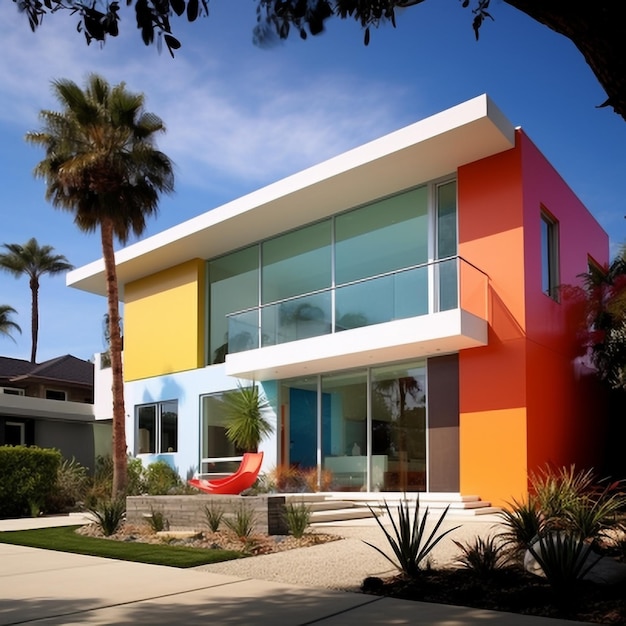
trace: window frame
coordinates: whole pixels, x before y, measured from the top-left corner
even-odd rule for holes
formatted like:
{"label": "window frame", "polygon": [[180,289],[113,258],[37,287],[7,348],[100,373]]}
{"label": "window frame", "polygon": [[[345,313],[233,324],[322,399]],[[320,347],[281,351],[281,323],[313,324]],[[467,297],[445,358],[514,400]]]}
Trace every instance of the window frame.
{"label": "window frame", "polygon": [[[135,405],[134,409],[135,421],[135,455],[151,455],[170,454],[178,452],[179,433],[178,404],[178,399],[170,399],[160,401]],[[154,436],[150,438],[154,440],[153,449],[142,451],[140,447],[140,431],[139,414],[141,410],[150,407],[154,407]],[[176,414],[176,429],[175,446],[170,446],[164,450],[164,425],[163,416],[165,412],[164,407],[173,403],[175,404]]]}
{"label": "window frame", "polygon": [[[45,400],[64,401],[68,401],[68,396],[67,391],[58,389],[50,388],[46,388],[44,393],[45,393]],[[57,393],[59,397],[52,397],[48,394],[57,395]]]}
{"label": "window frame", "polygon": [[560,272],[559,263],[559,224],[557,219],[542,206],[540,214],[540,229],[541,279],[541,291],[553,300],[559,303],[559,285],[560,281],[559,276]]}

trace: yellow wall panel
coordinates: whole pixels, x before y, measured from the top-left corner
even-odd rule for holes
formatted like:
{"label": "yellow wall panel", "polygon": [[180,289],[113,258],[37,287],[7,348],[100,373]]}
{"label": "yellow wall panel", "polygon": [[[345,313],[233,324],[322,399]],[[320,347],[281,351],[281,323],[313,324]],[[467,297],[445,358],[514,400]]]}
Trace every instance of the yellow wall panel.
{"label": "yellow wall panel", "polygon": [[515,498],[519,500],[527,495],[527,471],[526,408],[507,409],[460,414],[460,489],[462,494],[475,494],[497,506],[501,506]]}
{"label": "yellow wall panel", "polygon": [[125,285],[124,326],[124,359],[125,379],[129,381],[198,368],[204,366],[205,290],[205,262],[200,259],[195,259],[137,281]]}

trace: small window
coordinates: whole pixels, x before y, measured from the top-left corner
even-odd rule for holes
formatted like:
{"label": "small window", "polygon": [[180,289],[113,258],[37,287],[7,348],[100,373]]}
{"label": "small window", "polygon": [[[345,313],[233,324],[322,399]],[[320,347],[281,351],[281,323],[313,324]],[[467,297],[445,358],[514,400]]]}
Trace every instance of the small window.
{"label": "small window", "polygon": [[26,445],[25,427],[25,423],[21,422],[17,422],[7,421],[5,425],[5,438],[4,445],[12,445],[16,446],[21,445]]}
{"label": "small window", "polygon": [[551,216],[542,210],[541,217],[541,269],[542,291],[547,295],[558,302],[559,269],[558,264],[558,222]]}
{"label": "small window", "polygon": [[45,394],[45,398],[48,399],[53,400],[66,401],[67,395],[65,391],[50,389],[46,389]]}
{"label": "small window", "polygon": [[177,445],[178,433],[177,424],[178,420],[177,401],[166,401],[158,403],[137,406],[135,410],[137,429],[137,438],[136,449],[138,454],[177,452]]}
{"label": "small window", "polygon": [[25,394],[24,390],[19,388],[7,387],[0,387],[0,392],[1,392],[8,395],[13,395],[24,396]]}

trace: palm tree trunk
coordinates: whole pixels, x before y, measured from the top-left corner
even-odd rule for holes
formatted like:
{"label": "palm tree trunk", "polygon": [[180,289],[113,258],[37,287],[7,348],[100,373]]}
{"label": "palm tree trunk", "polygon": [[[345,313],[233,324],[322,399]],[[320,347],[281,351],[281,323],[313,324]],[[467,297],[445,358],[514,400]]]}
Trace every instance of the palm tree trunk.
{"label": "palm tree trunk", "polygon": [[112,498],[124,497],[127,486],[127,451],[125,429],[125,423],[124,386],[122,360],[122,343],[120,325],[118,286],[117,282],[115,258],[113,243],[113,224],[110,219],[106,218],[101,221],[101,236],[106,278],[109,324],[111,365],[112,369],[113,425],[113,475]]}
{"label": "palm tree trunk", "polygon": [[36,357],[38,338],[38,299],[39,283],[37,279],[31,277],[30,281],[31,297],[31,355],[30,359],[31,363],[36,363]]}

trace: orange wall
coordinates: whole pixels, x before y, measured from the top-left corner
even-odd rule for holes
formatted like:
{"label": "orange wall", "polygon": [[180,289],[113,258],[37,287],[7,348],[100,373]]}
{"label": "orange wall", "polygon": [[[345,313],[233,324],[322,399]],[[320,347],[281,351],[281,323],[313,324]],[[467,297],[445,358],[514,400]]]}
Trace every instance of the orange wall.
{"label": "orange wall", "polygon": [[[590,462],[596,455],[599,429],[588,417],[594,397],[593,385],[581,384],[574,361],[577,351],[576,325],[581,322],[577,275],[587,270],[587,253],[601,264],[608,260],[608,238],[597,223],[523,132],[518,130],[516,148],[458,169],[459,254],[489,275],[489,344],[485,347],[462,351],[459,357],[460,379],[460,483],[462,492],[476,494],[498,505],[523,496],[527,490],[527,475],[550,461],[559,464]],[[542,205],[560,222],[560,280],[572,285],[558,303],[541,292],[540,215]]]}
{"label": "orange wall", "polygon": [[527,455],[526,438],[525,337],[523,204],[522,200],[521,157],[519,150],[513,150],[461,167],[458,172],[459,254],[489,275],[489,342],[486,347],[462,351],[459,356],[460,389],[460,487],[463,494],[475,494],[495,502],[512,495],[517,496],[525,490],[526,482],[525,460]]}

